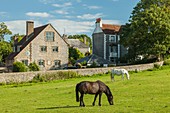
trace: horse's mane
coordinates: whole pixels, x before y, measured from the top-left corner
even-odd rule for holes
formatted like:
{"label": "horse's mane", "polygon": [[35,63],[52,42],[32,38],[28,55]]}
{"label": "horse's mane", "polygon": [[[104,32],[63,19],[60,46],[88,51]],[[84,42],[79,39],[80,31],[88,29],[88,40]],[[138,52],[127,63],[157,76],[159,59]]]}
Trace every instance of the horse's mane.
{"label": "horse's mane", "polygon": [[107,89],[106,92],[108,95],[112,95],[112,94],[109,87],[106,85]]}

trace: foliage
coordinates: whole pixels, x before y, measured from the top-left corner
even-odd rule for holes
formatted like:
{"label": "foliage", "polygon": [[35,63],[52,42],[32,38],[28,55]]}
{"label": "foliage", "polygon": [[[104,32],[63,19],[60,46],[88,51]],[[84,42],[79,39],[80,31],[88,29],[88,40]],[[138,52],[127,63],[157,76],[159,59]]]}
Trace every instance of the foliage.
{"label": "foliage", "polygon": [[27,72],[28,71],[28,67],[24,64],[21,62],[17,62],[19,61],[13,63],[13,72]]}
{"label": "foliage", "polygon": [[80,41],[84,43],[84,38],[86,38],[86,45],[90,46],[91,48],[92,46],[91,38],[84,34],[80,34],[82,35],[69,35],[68,38],[71,39],[79,39]]}
{"label": "foliage", "polygon": [[13,33],[7,28],[7,27],[3,21],[1,24],[0,22],[0,41],[4,41],[4,37],[5,35],[9,35]]}
{"label": "foliage", "polygon": [[170,65],[170,59],[168,59],[164,60],[163,66],[164,65]]}
{"label": "foliage", "polygon": [[36,75],[33,79],[32,82],[46,82],[50,81],[59,80],[73,78],[79,77],[81,76],[76,73],[77,72],[69,71],[66,72],[62,71],[58,71],[60,72],[52,73],[48,73],[40,75],[41,74]]}
{"label": "foliage", "polygon": [[12,48],[10,44],[8,42],[2,41],[0,43],[0,62],[4,62],[3,63],[5,62],[5,58],[12,52]]}
{"label": "foliage", "polygon": [[14,40],[15,41],[19,42],[24,36],[25,35],[20,35],[19,33],[17,34],[13,34],[15,35],[11,36],[11,39],[10,42],[12,46],[14,44]]}
{"label": "foliage", "polygon": [[30,63],[29,66],[28,66],[30,71],[39,71],[40,69],[38,65],[34,62],[32,63]]}
{"label": "foliage", "polygon": [[125,26],[123,26],[121,42],[124,46],[129,47],[129,53],[130,59],[134,60],[138,55],[142,55],[147,56],[153,55],[157,57],[158,61],[159,60],[166,54],[170,47],[170,2],[167,0],[141,0],[136,6],[133,11],[129,21]]}
{"label": "foliage", "polygon": [[83,58],[85,56],[76,48],[71,48],[73,47],[69,48],[69,58],[71,63],[74,64],[76,60]]}
{"label": "foliage", "polygon": [[81,64],[82,66],[86,66],[87,65],[87,61],[85,61],[81,62]]}

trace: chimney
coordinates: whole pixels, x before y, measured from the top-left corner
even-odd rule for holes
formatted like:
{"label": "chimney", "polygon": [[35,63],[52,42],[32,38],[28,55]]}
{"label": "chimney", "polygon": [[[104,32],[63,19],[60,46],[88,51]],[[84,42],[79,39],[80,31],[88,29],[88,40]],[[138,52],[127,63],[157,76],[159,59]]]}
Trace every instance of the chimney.
{"label": "chimney", "polygon": [[96,25],[96,26],[94,30],[93,35],[95,33],[99,33],[103,32],[102,29],[102,22],[101,18],[97,18],[95,23]]}
{"label": "chimney", "polygon": [[96,28],[98,26],[102,27],[102,22],[101,18],[97,18],[96,21]]}
{"label": "chimney", "polygon": [[14,36],[14,44],[15,46],[18,42],[18,36]]}
{"label": "chimney", "polygon": [[67,42],[68,42],[68,36],[65,34],[63,34],[62,38]]}
{"label": "chimney", "polygon": [[84,37],[84,44],[86,44],[86,37]]}
{"label": "chimney", "polygon": [[32,21],[27,21],[26,24],[26,34],[27,36],[34,32],[34,22]]}

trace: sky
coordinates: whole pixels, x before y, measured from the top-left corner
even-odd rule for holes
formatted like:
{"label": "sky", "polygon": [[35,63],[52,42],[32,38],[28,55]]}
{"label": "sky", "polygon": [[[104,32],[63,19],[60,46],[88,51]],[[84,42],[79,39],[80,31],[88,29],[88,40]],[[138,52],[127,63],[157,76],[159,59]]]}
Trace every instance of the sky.
{"label": "sky", "polygon": [[[19,33],[20,34],[26,34],[26,21],[34,21],[34,27],[36,27],[50,23],[62,36],[64,33],[68,35],[84,34],[88,35],[90,38],[94,30],[96,18],[101,18],[103,23],[108,24],[124,25],[124,24],[128,22],[130,16],[133,10],[133,9],[140,0],[1,0],[0,5],[0,23],[4,22],[12,32],[13,33],[12,35]],[[10,36],[6,36],[5,38],[7,42],[10,38]]]}

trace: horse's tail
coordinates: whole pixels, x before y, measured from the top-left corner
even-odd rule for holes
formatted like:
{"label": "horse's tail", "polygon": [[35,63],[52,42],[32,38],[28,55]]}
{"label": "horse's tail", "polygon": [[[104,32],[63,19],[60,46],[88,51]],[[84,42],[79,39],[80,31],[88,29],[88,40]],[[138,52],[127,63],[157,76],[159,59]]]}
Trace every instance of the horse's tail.
{"label": "horse's tail", "polygon": [[77,84],[76,87],[75,92],[76,90],[76,101],[79,102],[79,84]]}

